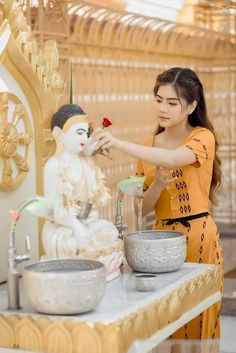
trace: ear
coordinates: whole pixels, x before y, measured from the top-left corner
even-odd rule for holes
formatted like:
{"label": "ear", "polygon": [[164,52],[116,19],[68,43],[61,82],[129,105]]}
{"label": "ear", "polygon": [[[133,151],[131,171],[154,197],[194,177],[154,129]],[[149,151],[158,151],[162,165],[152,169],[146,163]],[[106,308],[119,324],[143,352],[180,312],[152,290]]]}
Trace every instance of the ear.
{"label": "ear", "polygon": [[58,126],[55,126],[52,131],[52,134],[55,140],[56,144],[56,149],[55,154],[59,154],[63,151],[64,147],[64,143],[63,132]]}
{"label": "ear", "polygon": [[197,101],[195,99],[188,107],[188,115],[192,114],[195,109],[197,105]]}
{"label": "ear", "polygon": [[57,126],[55,126],[52,131],[52,134],[54,138],[55,139],[62,135],[62,131],[61,128],[60,128]]}

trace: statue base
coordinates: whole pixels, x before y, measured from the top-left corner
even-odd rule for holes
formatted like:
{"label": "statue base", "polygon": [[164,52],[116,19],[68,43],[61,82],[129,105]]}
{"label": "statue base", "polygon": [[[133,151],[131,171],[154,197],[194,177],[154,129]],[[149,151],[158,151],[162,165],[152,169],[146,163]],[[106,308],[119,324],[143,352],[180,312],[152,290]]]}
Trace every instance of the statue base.
{"label": "statue base", "polygon": [[[103,248],[95,251],[89,252],[82,252],[78,255],[69,257],[69,258],[77,259],[85,259],[96,260],[101,262],[105,265],[107,273],[106,278],[107,282],[112,280],[116,278],[120,275],[120,267],[122,264],[124,259],[123,246],[123,241],[119,239],[116,243],[116,244],[112,246],[109,248]],[[41,260],[47,260],[52,259],[52,258],[46,255],[42,255],[44,256],[41,256]],[[62,257],[64,258],[68,258],[68,257]]]}

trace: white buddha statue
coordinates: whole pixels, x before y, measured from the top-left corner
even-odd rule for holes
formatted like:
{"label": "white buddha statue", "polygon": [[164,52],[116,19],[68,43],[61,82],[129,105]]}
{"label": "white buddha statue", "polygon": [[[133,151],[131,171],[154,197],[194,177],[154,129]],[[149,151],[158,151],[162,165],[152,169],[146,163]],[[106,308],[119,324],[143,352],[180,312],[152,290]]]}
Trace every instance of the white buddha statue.
{"label": "white buddha statue", "polygon": [[[78,105],[70,104],[61,107],[52,117],[51,126],[53,136],[56,142],[56,152],[47,162],[44,169],[44,194],[49,212],[45,212],[46,221],[43,228],[42,239],[44,250],[46,254],[43,258],[59,258],[63,257],[78,258],[91,258],[100,260],[104,262],[107,268],[108,278],[114,278],[119,272],[119,267],[123,259],[122,242],[118,237],[118,232],[115,226],[111,222],[99,218],[98,208],[106,205],[110,197],[107,189],[104,184],[104,176],[100,169],[95,163],[92,157],[87,156],[83,153],[83,149],[88,141],[88,117]],[[87,219],[78,219],[78,202],[88,202],[92,204],[92,208]]]}

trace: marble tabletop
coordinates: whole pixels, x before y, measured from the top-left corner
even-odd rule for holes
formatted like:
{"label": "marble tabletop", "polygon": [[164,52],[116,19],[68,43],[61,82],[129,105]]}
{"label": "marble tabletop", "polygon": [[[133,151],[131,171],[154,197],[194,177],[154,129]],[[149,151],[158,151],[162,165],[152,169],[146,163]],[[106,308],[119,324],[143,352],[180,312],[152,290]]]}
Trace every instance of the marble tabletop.
{"label": "marble tabletop", "polygon": [[[184,263],[180,270],[172,272],[157,274],[157,282],[156,289],[152,291],[137,291],[135,285],[135,276],[137,273],[127,266],[123,267],[121,271],[121,275],[117,278],[107,283],[104,297],[96,309],[88,313],[73,315],[73,320],[80,322],[86,321],[93,322],[103,322],[110,323],[115,322],[125,316],[127,316],[133,312],[157,299],[170,293],[172,290],[203,271],[213,266],[212,265],[189,263]],[[20,291],[21,310],[9,311],[7,308],[7,298],[6,285],[2,285],[0,288],[0,312],[6,314],[11,314],[15,313],[22,316],[28,316],[29,314],[34,317],[42,316],[43,314],[35,312],[27,302],[22,289]],[[62,320],[69,317],[65,315],[45,315],[48,317],[55,317]]]}
{"label": "marble tabletop", "polygon": [[[95,327],[98,323],[108,327],[110,325],[118,325],[121,330],[129,318],[133,318],[140,310],[145,314],[145,310],[148,310],[157,303],[163,305],[162,301],[166,298],[182,288],[182,290],[187,282],[190,287],[182,292],[189,292],[189,296],[193,296],[197,289],[191,289],[191,281],[195,281],[203,275],[210,273],[210,277],[214,277],[213,270],[217,267],[213,265],[190,263],[185,263],[178,271],[167,273],[157,274],[157,285],[155,290],[146,292],[137,291],[135,285],[135,278],[136,272],[134,272],[127,266],[123,267],[121,275],[117,278],[107,283],[104,297],[96,309],[88,313],[70,316],[45,315],[35,312],[28,304],[22,290],[20,290],[22,310],[10,311],[7,308],[7,294],[6,285],[0,286],[0,312],[5,318],[16,314],[19,318],[29,317],[36,322],[40,318],[45,317],[53,322],[73,320],[73,323],[80,324],[87,323]],[[155,337],[155,329],[153,329],[142,338],[137,336],[138,340],[129,341],[126,345],[127,350],[121,350],[121,352],[146,352],[167,337],[179,327],[190,320],[215,302],[220,300],[220,294],[216,287],[209,295],[205,293],[201,300],[198,293],[196,303],[187,308],[185,313],[183,309],[183,315],[177,315],[175,320],[173,314],[172,327],[164,324],[163,328],[159,327],[162,332],[160,337]],[[143,344],[147,343],[147,336],[154,337],[154,341],[144,349]],[[203,285],[201,291],[204,290]],[[180,297],[180,305],[182,305]]]}

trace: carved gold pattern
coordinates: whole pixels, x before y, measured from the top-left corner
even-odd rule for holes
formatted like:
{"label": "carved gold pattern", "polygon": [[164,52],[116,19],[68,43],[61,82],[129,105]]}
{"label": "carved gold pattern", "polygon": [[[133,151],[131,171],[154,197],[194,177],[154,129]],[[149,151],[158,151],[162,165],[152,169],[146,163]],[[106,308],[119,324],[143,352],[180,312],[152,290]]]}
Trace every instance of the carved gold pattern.
{"label": "carved gold pattern", "polygon": [[[30,26],[27,25],[25,16],[22,10],[20,2],[16,1],[0,1],[0,9],[3,13],[6,20],[8,20],[12,33],[16,40],[16,41],[28,62],[37,75],[43,85],[45,90],[54,93],[54,99],[58,100],[65,90],[65,81],[57,70],[59,65],[59,59],[56,41],[53,40],[45,41],[43,53],[39,48],[35,38],[31,31]],[[63,4],[66,1],[62,1]],[[60,2],[54,1],[56,3]]]}
{"label": "carved gold pattern", "polygon": [[71,334],[73,339],[73,345],[77,353],[78,352],[85,353],[92,352],[103,353],[102,345],[102,341],[99,335],[94,328],[95,327],[91,327],[87,324],[83,324],[79,326],[77,326],[73,329]]}
{"label": "carved gold pattern", "polygon": [[16,339],[16,345],[22,347],[22,349],[31,350],[31,351],[38,350],[42,350],[43,348],[43,342],[41,333],[40,329],[36,326],[34,322],[30,317],[27,317],[22,320],[21,320],[15,325]]}
{"label": "carved gold pattern", "polygon": [[219,266],[214,266],[200,273],[194,278],[190,279],[184,284],[176,288],[168,295],[155,300],[146,306],[123,318],[114,323],[101,323],[79,322],[67,319],[68,317],[59,320],[55,317],[24,317],[13,315],[8,316],[0,315],[0,332],[5,333],[0,335],[0,347],[16,347],[22,349],[26,349],[43,350],[44,352],[69,353],[125,353],[134,340],[148,338],[162,328],[178,319],[198,304],[207,298],[220,290],[222,278],[222,272]]}
{"label": "carved gold pattern", "polygon": [[5,318],[1,315],[0,316],[0,328],[1,336],[0,334],[1,347],[13,347],[14,343],[14,334],[13,330],[11,326]]}
{"label": "carved gold pattern", "polygon": [[26,176],[26,174],[29,170],[29,160],[32,138],[32,129],[30,120],[27,112],[17,96],[13,94],[4,92],[5,93],[0,93],[0,162],[2,159],[2,170],[0,176],[0,191],[13,190],[23,181]]}
{"label": "carved gold pattern", "polygon": [[99,258],[100,257],[110,255],[114,253],[114,252],[118,252],[123,251],[123,241],[118,241],[116,244],[108,248],[103,248],[96,251],[90,252],[85,251],[81,250],[80,253],[80,258],[83,259],[93,259],[95,260]]}
{"label": "carved gold pattern", "polygon": [[66,16],[67,10],[67,0],[48,0],[46,4],[46,16],[49,23],[55,23],[66,22],[67,18],[67,14]]}
{"label": "carved gold pattern", "polygon": [[2,157],[6,157],[8,158],[15,155],[18,145],[18,136],[16,127],[13,124],[6,122],[3,121],[0,128],[0,152],[2,156]]}
{"label": "carved gold pattern", "polygon": [[68,330],[63,323],[63,322],[56,321],[51,323],[47,326],[43,332],[43,335],[44,349],[46,352],[50,352],[65,353],[63,352],[73,353],[73,347],[72,338]]}
{"label": "carved gold pattern", "polygon": [[[33,33],[27,22],[24,2],[13,0],[0,0],[0,19],[1,33],[9,28],[11,35],[4,51],[1,57],[1,62],[20,85],[25,93],[31,107],[34,123],[36,129],[35,142],[37,144],[36,157],[37,192],[42,194],[42,167],[49,155],[51,155],[54,149],[54,142],[43,138],[44,132],[49,126],[49,118],[57,108],[61,97],[64,93],[66,85],[62,75],[57,71],[59,66],[59,57],[56,40],[45,41],[39,46]],[[21,184],[29,170],[31,144],[32,138],[31,127],[25,128],[25,131],[20,131],[17,125],[23,125],[26,127],[25,114],[25,109],[20,102],[16,106],[13,113],[11,109],[12,120],[8,122],[8,111],[9,107],[8,103],[9,93],[1,93],[0,98],[0,123],[7,122],[2,127],[0,141],[1,146],[0,159],[0,191],[7,191],[15,189]],[[59,6],[59,1],[53,5]]]}

